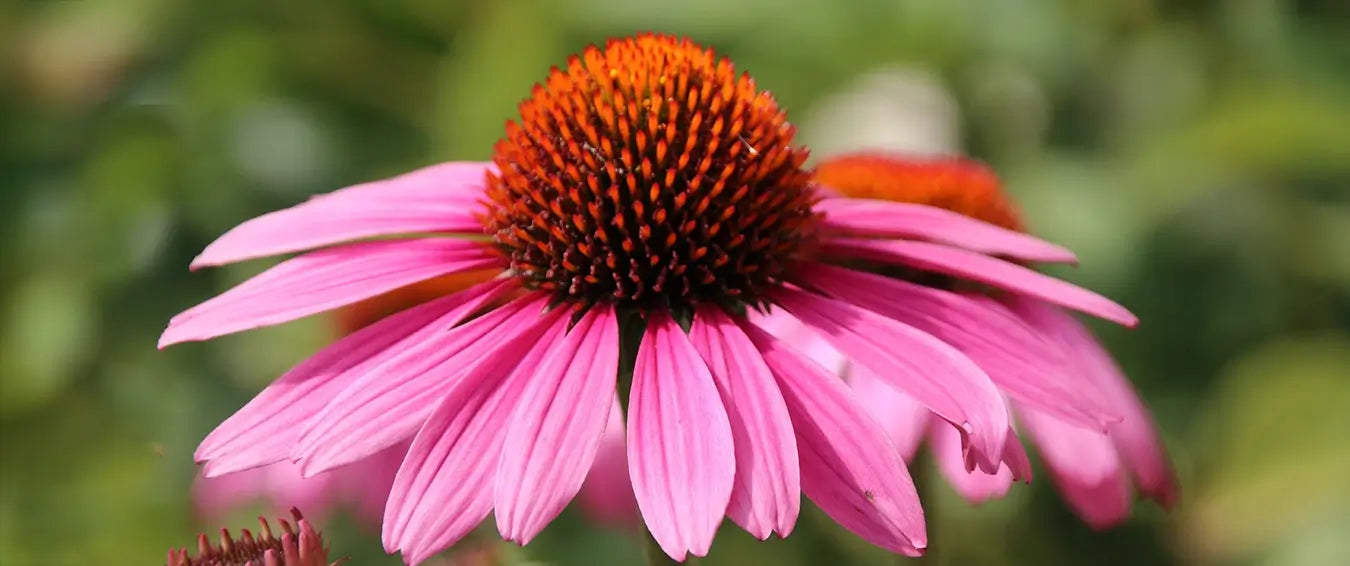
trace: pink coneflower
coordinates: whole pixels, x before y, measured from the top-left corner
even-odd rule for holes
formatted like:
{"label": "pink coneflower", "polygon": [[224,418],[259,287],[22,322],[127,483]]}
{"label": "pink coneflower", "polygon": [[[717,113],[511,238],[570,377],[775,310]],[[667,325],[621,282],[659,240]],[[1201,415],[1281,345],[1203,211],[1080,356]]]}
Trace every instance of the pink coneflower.
{"label": "pink coneflower", "polygon": [[[1024,432],[1037,442],[1041,456],[1073,510],[1091,526],[1104,529],[1127,518],[1131,505],[1131,488],[1167,507],[1174,502],[1178,488],[1150,415],[1112,359],[1079,321],[1059,307],[1071,289],[1048,295],[1024,292],[992,278],[1021,268],[988,259],[988,267],[966,266],[968,271],[907,258],[893,243],[851,242],[852,269],[872,272],[866,275],[829,271],[817,275],[834,278],[827,286],[885,284],[893,290],[890,298],[867,307],[930,332],[965,353],[1011,398]],[[1024,230],[1020,215],[991,171],[978,164],[958,158],[913,158],[867,153],[839,156],[820,163],[815,179],[840,195],[937,206],[1016,231]],[[785,316],[776,315],[764,323],[819,362],[847,375],[862,399],[887,430],[903,456],[909,460],[926,434],[940,470],[960,494],[975,503],[1005,494],[1015,478],[1029,474],[1028,463],[1015,438],[1009,440],[1009,457],[997,473],[970,472],[963,464],[959,436],[916,399],[886,386],[871,372],[850,362],[830,341]],[[928,311],[913,308],[913,297],[925,297],[933,307],[956,313],[978,305],[986,310],[984,322],[948,316],[938,320]]]}
{"label": "pink coneflower", "polygon": [[[803,493],[837,522],[882,548],[917,556],[927,544],[921,507],[904,463],[882,429],[840,379],[750,322],[746,314],[776,305],[823,334],[861,365],[959,428],[965,462],[994,473],[1004,460],[1010,419],[999,390],[976,362],[930,333],[866,308],[879,300],[901,300],[860,272],[824,265],[868,254],[869,246],[897,246],[893,254],[949,271],[980,267],[979,279],[1132,324],[1132,315],[1104,298],[992,257],[1070,262],[1073,254],[1044,241],[941,209],[909,204],[819,196],[783,110],[730,62],[687,40],[647,34],[588,49],[534,88],[488,163],[448,163],[341,190],[246,222],[211,244],[192,264],[196,268],[319,248],[295,257],[172,319],[160,346],[290,321],[448,273],[495,268],[498,278],[396,314],[340,340],[299,364],[209,435],[195,454],[213,475],[292,459],[309,475],[357,461],[412,437],[385,510],[384,546],[415,563],[452,544],[493,513],[504,538],[527,543],[573,499],[595,459],[618,392],[625,391],[628,473],[644,524],[664,551],[675,559],[706,554],[724,515],[759,538],[792,531]],[[974,308],[932,311],[937,320],[965,321],[987,312]],[[840,291],[831,273],[859,278]],[[931,304],[914,296],[914,309]]]}

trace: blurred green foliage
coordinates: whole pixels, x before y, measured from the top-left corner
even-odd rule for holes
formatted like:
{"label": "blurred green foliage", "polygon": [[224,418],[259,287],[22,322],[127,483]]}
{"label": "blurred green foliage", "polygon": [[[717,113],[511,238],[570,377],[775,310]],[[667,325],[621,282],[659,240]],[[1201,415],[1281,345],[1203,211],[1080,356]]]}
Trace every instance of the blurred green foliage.
{"label": "blurred green foliage", "polygon": [[[959,142],[1002,172],[1039,232],[1080,252],[1082,268],[1058,273],[1121,299],[1145,321],[1137,331],[1102,330],[1156,413],[1183,477],[1183,502],[1170,515],[1141,504],[1131,524],[1095,534],[1072,518],[1045,479],[981,508],[970,509],[920,463],[932,542],[929,564],[1346,564],[1350,562],[1350,189],[1350,4],[1336,0],[995,0],[601,1],[314,0],[203,2],[156,0],[49,0],[0,3],[0,513],[0,565],[155,564],[169,546],[188,544],[198,529],[187,498],[195,442],[269,380],[330,337],[318,320],[156,352],[156,337],[169,317],[260,268],[188,273],[186,263],[206,242],[241,220],[334,188],[448,159],[484,159],[530,86],[584,45],[646,29],[686,34],[734,58],[791,111],[808,145],[849,148],[862,125],[831,120],[825,102],[882,68],[921,72],[959,112]],[[728,526],[707,564],[899,564],[907,561],[870,548],[809,509],[791,539],[761,544]],[[561,564],[627,564],[640,555],[633,537],[588,526],[571,511],[533,546],[514,552],[524,559]],[[336,551],[360,564],[393,564],[374,538],[340,517],[325,525]]]}

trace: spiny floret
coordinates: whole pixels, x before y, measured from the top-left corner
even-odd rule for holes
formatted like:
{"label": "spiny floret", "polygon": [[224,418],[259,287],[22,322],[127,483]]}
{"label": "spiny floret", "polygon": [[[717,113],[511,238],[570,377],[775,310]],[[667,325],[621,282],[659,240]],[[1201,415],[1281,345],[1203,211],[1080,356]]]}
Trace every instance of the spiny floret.
{"label": "spiny floret", "polygon": [[529,286],[556,291],[560,300],[582,306],[605,300],[631,306],[683,308],[706,300],[734,307],[759,300],[763,290],[781,274],[783,262],[811,238],[813,193],[804,165],[808,150],[791,146],[795,130],[770,94],[758,90],[749,75],[737,75],[731,62],[688,40],[659,35],[644,35],[610,42],[603,49],[591,47],[552,73],[520,107],[520,121],[508,121],[505,138],[496,143],[494,161],[501,173],[488,175],[486,230]]}
{"label": "spiny floret", "polygon": [[247,529],[241,529],[241,537],[236,541],[225,528],[220,530],[220,543],[214,546],[204,534],[198,534],[198,551],[196,557],[190,556],[186,548],[168,550],[167,566],[336,566],[345,561],[339,561],[330,565],[327,560],[328,550],[322,541],[322,537],[302,516],[298,509],[293,508],[291,512],[296,524],[295,528],[283,518],[278,519],[284,533],[279,537],[274,536],[266,518],[259,516],[260,535],[256,537]]}

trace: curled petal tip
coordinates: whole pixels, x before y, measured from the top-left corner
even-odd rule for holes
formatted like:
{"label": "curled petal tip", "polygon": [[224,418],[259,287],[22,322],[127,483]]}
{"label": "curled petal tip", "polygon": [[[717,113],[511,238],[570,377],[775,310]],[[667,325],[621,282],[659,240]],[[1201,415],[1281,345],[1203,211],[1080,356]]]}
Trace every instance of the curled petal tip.
{"label": "curled petal tip", "polygon": [[217,466],[213,466],[211,461],[199,461],[203,464],[202,469],[203,477],[209,479],[219,477],[225,475],[225,474],[221,472]]}
{"label": "curled petal tip", "polygon": [[1066,248],[1053,244],[1045,250],[1045,255],[1039,260],[1043,263],[1053,263],[1076,268],[1080,266],[1080,261],[1075,253]]}
{"label": "curled petal tip", "polygon": [[1166,485],[1158,488],[1142,490],[1143,495],[1147,498],[1153,501],[1166,511],[1170,511],[1174,509],[1179,499],[1179,488],[1176,482],[1175,478],[1171,478]]}
{"label": "curled petal tip", "polygon": [[910,547],[902,549],[902,554],[908,557],[917,558],[925,556],[927,544],[925,540],[915,542],[911,542]]}
{"label": "curled petal tip", "polygon": [[157,342],[157,350],[163,350],[170,346],[183,341],[172,335],[173,326],[171,324],[161,335]]}

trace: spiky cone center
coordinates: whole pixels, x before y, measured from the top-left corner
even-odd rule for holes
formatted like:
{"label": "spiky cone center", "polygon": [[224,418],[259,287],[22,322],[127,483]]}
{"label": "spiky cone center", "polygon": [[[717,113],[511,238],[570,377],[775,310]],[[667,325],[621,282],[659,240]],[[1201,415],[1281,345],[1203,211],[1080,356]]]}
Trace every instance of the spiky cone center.
{"label": "spiky cone center", "polygon": [[221,528],[219,543],[213,544],[204,533],[198,536],[198,547],[196,556],[191,556],[186,548],[172,549],[168,551],[167,566],[336,566],[344,561],[328,563],[328,549],[323,542],[322,537],[302,516],[298,510],[292,509],[295,526],[283,518],[277,519],[282,531],[279,536],[274,534],[270,525],[265,517],[259,517],[260,530],[257,537],[247,529],[241,529],[240,537],[236,540],[227,529]]}
{"label": "spiky cone center", "polygon": [[769,92],[760,91],[748,74],[737,75],[732,62],[688,40],[658,34],[609,41],[603,48],[591,47],[551,73],[520,106],[520,118],[507,123],[505,137],[496,144],[493,159],[500,173],[488,175],[486,230],[526,286],[553,291],[558,299],[581,307],[606,300],[623,307],[685,309],[707,301],[733,307],[760,301],[766,288],[780,276],[789,257],[813,239],[813,193],[809,173],[802,168],[809,151],[792,145],[795,130]]}

